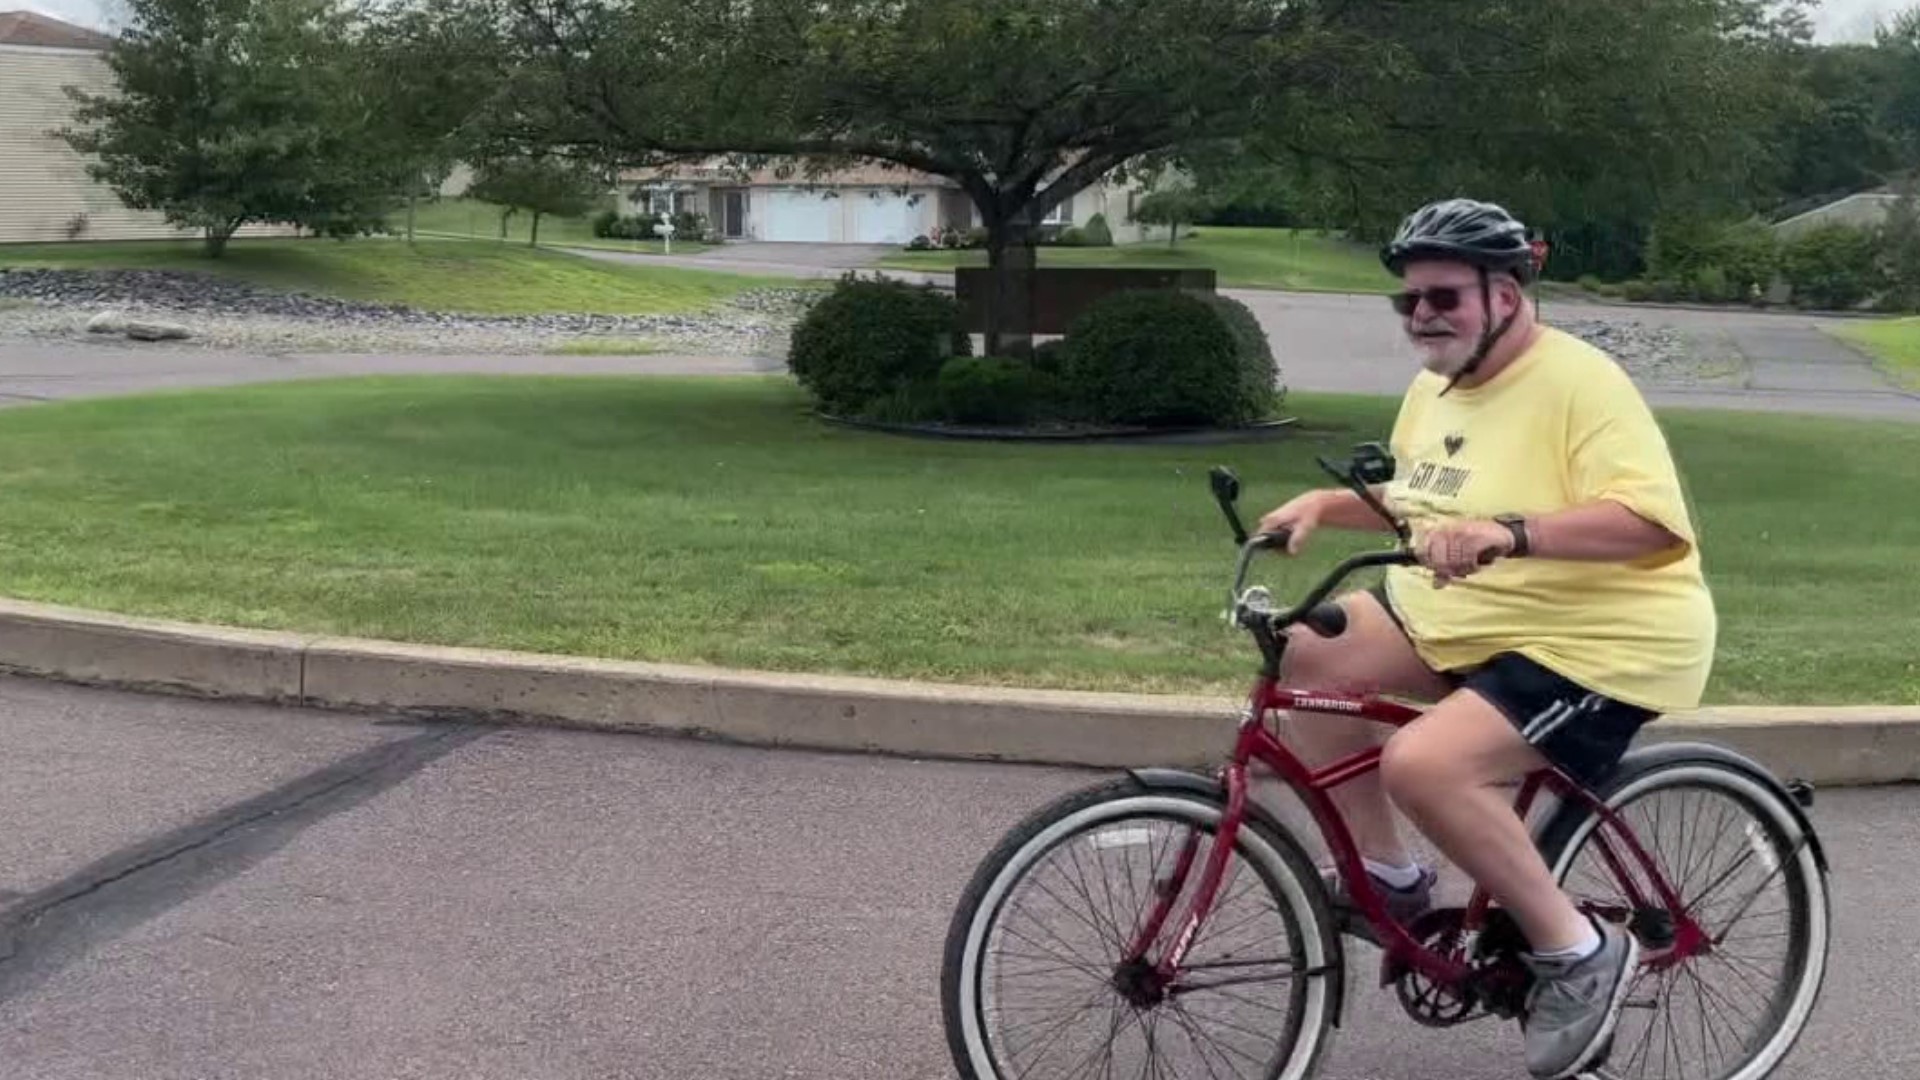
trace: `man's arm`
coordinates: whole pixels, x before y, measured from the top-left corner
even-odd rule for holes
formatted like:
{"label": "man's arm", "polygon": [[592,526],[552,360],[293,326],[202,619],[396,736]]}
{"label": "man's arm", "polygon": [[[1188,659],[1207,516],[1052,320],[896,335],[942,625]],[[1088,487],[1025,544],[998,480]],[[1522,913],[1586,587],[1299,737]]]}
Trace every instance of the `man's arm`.
{"label": "man's arm", "polygon": [[1665,527],[1643,517],[1617,501],[1606,499],[1548,514],[1530,517],[1524,521],[1532,556],[1572,561],[1631,562],[1685,545],[1686,541]]}

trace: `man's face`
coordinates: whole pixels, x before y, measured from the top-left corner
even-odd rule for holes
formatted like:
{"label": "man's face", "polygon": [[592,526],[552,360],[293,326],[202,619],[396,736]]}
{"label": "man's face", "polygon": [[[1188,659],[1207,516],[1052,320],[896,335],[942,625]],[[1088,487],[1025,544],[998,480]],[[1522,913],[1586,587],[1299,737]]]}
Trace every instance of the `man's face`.
{"label": "man's face", "polygon": [[[1482,301],[1478,271],[1461,263],[1415,262],[1406,267],[1402,292],[1420,299],[1403,318],[1403,329],[1426,369],[1450,378],[1471,359],[1485,331],[1491,327]],[[1491,314],[1496,321],[1512,310],[1513,305],[1506,279],[1502,274],[1489,281],[1495,311]]]}

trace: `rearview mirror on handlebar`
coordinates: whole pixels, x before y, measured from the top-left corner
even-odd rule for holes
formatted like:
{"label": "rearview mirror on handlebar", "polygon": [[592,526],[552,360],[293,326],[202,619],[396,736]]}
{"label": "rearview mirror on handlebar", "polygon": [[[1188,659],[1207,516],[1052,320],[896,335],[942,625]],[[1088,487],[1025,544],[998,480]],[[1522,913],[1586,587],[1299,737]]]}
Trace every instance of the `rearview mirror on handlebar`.
{"label": "rearview mirror on handlebar", "polygon": [[1213,492],[1234,534],[1236,543],[1244,545],[1249,538],[1234,507],[1240,493],[1240,483],[1236,474],[1227,466],[1214,466],[1210,471],[1210,480]]}

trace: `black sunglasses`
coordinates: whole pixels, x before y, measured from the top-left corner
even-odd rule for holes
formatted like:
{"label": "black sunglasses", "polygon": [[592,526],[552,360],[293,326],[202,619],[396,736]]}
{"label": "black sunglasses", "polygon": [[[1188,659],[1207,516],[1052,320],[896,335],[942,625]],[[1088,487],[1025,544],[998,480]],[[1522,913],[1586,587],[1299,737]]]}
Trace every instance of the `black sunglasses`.
{"label": "black sunglasses", "polygon": [[1462,298],[1460,288],[1442,286],[1424,290],[1407,290],[1392,295],[1389,299],[1394,310],[1403,317],[1412,315],[1423,298],[1432,310],[1441,313],[1451,312],[1460,306]]}

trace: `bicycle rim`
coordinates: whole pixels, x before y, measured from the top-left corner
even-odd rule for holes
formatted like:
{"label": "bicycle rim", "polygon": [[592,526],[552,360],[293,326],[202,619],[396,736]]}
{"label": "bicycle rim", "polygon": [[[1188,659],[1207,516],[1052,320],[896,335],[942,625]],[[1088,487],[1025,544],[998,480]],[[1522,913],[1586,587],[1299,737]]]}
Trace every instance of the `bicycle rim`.
{"label": "bicycle rim", "polygon": [[[1779,1064],[1804,1028],[1823,978],[1829,928],[1828,896],[1813,853],[1794,817],[1771,790],[1743,775],[1709,765],[1689,764],[1655,770],[1624,785],[1607,802],[1640,841],[1713,944],[1709,949],[1663,969],[1645,965],[1630,986],[1607,1063],[1591,1075],[1625,1080],[1760,1080]],[[1625,891],[1594,842],[1599,819],[1590,817],[1576,832],[1553,869],[1565,888],[1583,906],[1626,907]],[[1613,843],[1614,852],[1627,860],[1625,846]]]}
{"label": "bicycle rim", "polygon": [[1207,1080],[1295,1080],[1306,1075],[1323,1037],[1329,1003],[1324,980],[1307,975],[1317,961],[1319,926],[1291,869],[1250,820],[1230,856],[1214,908],[1196,936],[1177,982],[1156,1001],[1131,1000],[1116,983],[1116,969],[1155,904],[1155,883],[1168,877],[1189,837],[1197,841],[1188,880],[1147,960],[1157,960],[1178,930],[1213,844],[1218,808],[1190,799],[1154,793],[1086,805],[1041,829],[1011,852],[972,916],[961,983],[966,1046],[972,1073],[982,1078],[1191,1077]]}

